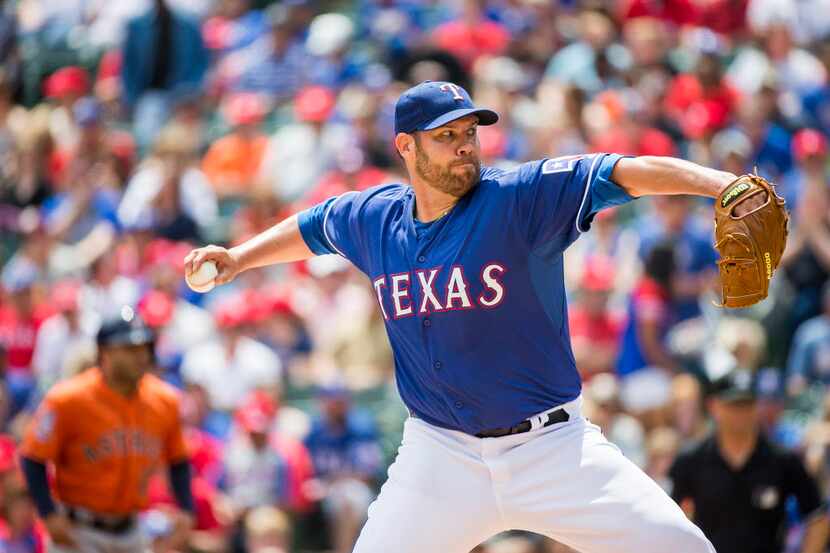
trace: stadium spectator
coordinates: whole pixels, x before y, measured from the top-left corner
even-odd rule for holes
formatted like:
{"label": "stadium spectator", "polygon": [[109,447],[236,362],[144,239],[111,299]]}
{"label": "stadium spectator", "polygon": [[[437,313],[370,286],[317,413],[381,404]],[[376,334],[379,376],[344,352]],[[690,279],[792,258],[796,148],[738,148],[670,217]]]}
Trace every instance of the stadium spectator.
{"label": "stadium spectator", "polygon": [[545,77],[561,84],[572,84],[585,93],[592,94],[607,88],[612,88],[619,83],[618,73],[625,69],[629,63],[630,55],[624,47],[615,41],[614,24],[607,14],[600,11],[586,10],[578,15],[577,19],[579,38],[558,51],[551,59],[546,69]]}
{"label": "stadium spectator", "polygon": [[316,477],[321,485],[323,505],[330,528],[331,540],[337,553],[349,553],[365,518],[365,512],[373,496],[371,489],[380,470],[381,453],[372,421],[365,414],[352,407],[348,391],[337,384],[319,390],[320,416],[313,421],[311,429],[305,441],[314,465]]}
{"label": "stadium spectator", "polygon": [[217,308],[215,321],[220,335],[218,339],[196,345],[185,353],[180,370],[184,381],[202,386],[208,393],[210,404],[213,408],[227,412],[234,411],[253,389],[272,386],[279,382],[282,369],[281,361],[268,347],[245,334],[253,306],[248,305],[242,295],[227,299]]}
{"label": "stadium spectator", "polygon": [[437,46],[455,55],[467,68],[471,68],[479,58],[485,55],[498,55],[507,49],[510,37],[506,29],[497,22],[487,19],[484,12],[485,3],[481,0],[464,0],[460,5],[460,12],[456,18],[439,26],[434,30],[432,38]]}
{"label": "stadium spectator", "polygon": [[289,553],[291,542],[291,531],[290,520],[285,513],[274,507],[263,506],[250,511],[246,517],[244,523],[246,551],[253,553]]}
{"label": "stadium spectator", "polygon": [[[285,201],[294,201],[306,194],[333,165],[336,153],[350,144],[352,140],[352,131],[344,125],[329,122],[335,109],[337,97],[333,89],[315,85],[306,87],[299,91],[294,100],[294,113],[296,122],[282,127],[271,137],[260,170],[262,182],[268,184],[276,197]],[[315,163],[309,163],[308,159],[314,159]]]}
{"label": "stadium spectator", "polygon": [[221,199],[230,196],[242,196],[255,185],[256,181],[267,145],[269,139],[258,128],[268,109],[268,105],[263,97],[254,93],[236,93],[228,96],[223,105],[224,116],[232,128],[230,133],[214,142],[208,150],[202,162],[202,169]]}
{"label": "stadium spectator", "polygon": [[618,446],[628,459],[641,467],[646,467],[645,440],[646,436],[643,426],[639,420],[623,409],[620,396],[620,387],[617,377],[609,372],[595,376],[586,387],[585,399],[587,400],[587,418],[600,427],[605,435]]}
{"label": "stadium spectator", "polygon": [[805,320],[821,312],[821,289],[830,276],[830,187],[827,180],[827,168],[828,152],[825,138],[810,131],[802,131],[794,145],[798,147],[796,151],[799,157],[799,169],[804,178],[800,182],[798,203],[793,206],[793,220],[786,259],[781,259],[785,266],[784,274],[796,292],[791,308],[790,329],[794,328]]}
{"label": "stadium spectator", "polygon": [[727,125],[730,121],[739,100],[738,94],[723,77],[720,59],[713,53],[705,53],[700,56],[693,73],[679,75],[672,82],[665,98],[667,115],[680,121],[686,136],[696,139],[705,136],[710,136]]}
{"label": "stadium spectator", "polygon": [[218,215],[217,199],[204,174],[196,165],[196,155],[197,145],[188,130],[180,126],[167,126],[159,133],[154,145],[153,153],[129,180],[118,210],[119,223],[128,228],[139,227],[152,230],[154,234],[172,240],[200,240],[203,230],[215,223]]}
{"label": "stadium spectator", "polygon": [[[542,539],[518,533],[508,534],[490,541],[483,549],[482,553],[552,553],[552,551],[545,543]],[[558,553],[566,553],[565,548],[561,545]]]}
{"label": "stadium spectator", "polygon": [[649,433],[646,445],[646,453],[647,457],[645,470],[647,474],[666,490],[671,492],[671,480],[669,476],[669,471],[681,445],[678,433],[671,427],[664,426],[656,428]]}
{"label": "stadium spectator", "polygon": [[666,347],[665,340],[667,332],[677,317],[673,304],[674,291],[673,286],[676,273],[675,246],[673,242],[664,242],[652,247],[645,263],[644,274],[632,292],[628,310],[628,317],[617,362],[617,374],[624,376],[647,367],[654,367],[673,372],[678,369],[678,364]]}
{"label": "stadium spectator", "polygon": [[830,382],[830,282],[824,285],[823,298],[823,313],[804,322],[796,331],[787,366],[787,389],[790,396],[794,398],[807,388],[817,384],[827,386]]}
{"label": "stadium spectator", "polygon": [[354,26],[350,19],[345,15],[337,13],[324,13],[316,17],[310,23],[305,43],[305,47],[311,57],[307,71],[309,84],[335,89],[340,89],[353,82],[359,81],[365,68],[366,61],[353,50]]}
{"label": "stadium spectator", "polygon": [[644,258],[655,245],[671,239],[674,243],[674,260],[676,271],[673,277],[671,305],[674,309],[679,321],[700,315],[699,298],[710,286],[716,270],[715,263],[717,256],[712,244],[711,229],[704,227],[694,213],[695,202],[691,197],[675,196],[661,196],[653,199],[654,217],[641,225],[641,238],[640,251]]}
{"label": "stadium spectator", "polygon": [[116,133],[105,128],[101,104],[91,96],[78,99],[73,108],[74,121],[79,130],[77,142],[70,147],[53,152],[52,163],[59,192],[51,197],[43,206],[49,233],[62,242],[77,243],[86,237],[100,224],[117,225],[116,211],[121,195],[121,184],[122,172],[119,166]]}
{"label": "stadium spectator", "polygon": [[249,401],[238,410],[235,417],[239,430],[232,438],[225,448],[224,461],[225,474],[224,485],[235,509],[243,518],[248,511],[257,507],[268,506],[282,507],[288,503],[290,493],[288,467],[285,461],[270,444],[269,437],[273,414],[270,410],[255,402]]}
{"label": "stadium spectator", "polygon": [[805,430],[805,465],[808,471],[817,481],[822,497],[826,497],[830,490],[830,461],[828,457],[830,445],[830,396],[826,395],[822,398],[820,418],[811,422]]}
{"label": "stadium spectator", "polygon": [[89,318],[84,318],[79,305],[80,284],[72,281],[65,281],[56,284],[52,290],[51,303],[56,313],[47,318],[38,329],[32,362],[33,371],[37,381],[38,389],[42,392],[69,375],[65,359],[73,357],[73,352],[77,350],[88,352],[95,352],[94,329]]}
{"label": "stadium spectator", "polygon": [[[781,551],[787,520],[787,503],[792,497],[796,500],[799,519],[804,521],[806,528],[801,551],[823,551],[827,543],[829,522],[815,482],[807,473],[800,458],[773,445],[760,432],[756,399],[756,383],[751,371],[740,369],[731,371],[715,381],[708,405],[715,421],[715,429],[707,439],[679,456],[671,469],[672,495],[691,519],[696,522],[720,551],[744,548],[754,551]],[[717,493],[712,493],[712,482],[718,482]]]}
{"label": "stadium spectator", "polygon": [[291,16],[291,7],[277,3],[269,7],[266,14],[270,28],[270,48],[257,63],[241,76],[238,85],[239,90],[264,94],[277,106],[290,101],[306,80],[307,65],[310,61],[308,54],[297,39],[295,26]]}
{"label": "stadium spectator", "polygon": [[37,306],[36,272],[31,266],[20,265],[7,265],[2,274],[2,287],[9,301],[7,309],[0,315],[0,342],[5,352],[5,370],[4,377],[11,401],[11,415],[15,414],[25,406],[36,386],[32,363],[36,342],[37,333],[43,321],[43,313],[38,313]]}
{"label": "stadium spectator", "polygon": [[169,4],[169,0],[153,0],[152,6],[148,12],[130,21],[126,28],[122,52],[121,76],[124,102],[134,110],[135,132],[138,144],[143,149],[152,144],[155,135],[170,115],[172,94],[183,89],[197,89],[201,87],[208,67],[208,55],[197,23],[189,17],[175,11]]}
{"label": "stadium spectator", "polygon": [[13,474],[5,479],[2,494],[3,504],[0,510],[0,546],[9,552],[32,553],[44,553],[47,549],[48,537],[44,526],[37,518],[34,504],[20,474]]}
{"label": "stadium spectator", "polygon": [[700,381],[689,373],[683,373],[675,376],[672,382],[672,402],[673,416],[672,427],[678,432],[682,442],[692,441],[702,439],[708,431],[708,424],[703,405],[703,389]]}
{"label": "stadium spectator", "polygon": [[587,261],[579,292],[579,299],[569,310],[569,329],[576,363],[584,382],[588,382],[596,374],[614,371],[614,364],[618,354],[618,345],[622,330],[622,320],[608,310],[608,299],[613,287],[615,271],[609,260],[599,257],[591,257]]}
{"label": "stadium spectator", "polygon": [[76,66],[67,66],[58,69],[43,82],[43,95],[52,102],[52,108],[48,114],[50,134],[59,147],[67,147],[73,144],[77,139],[77,130],[73,123],[73,109],[76,102],[90,92],[90,79],[89,74],[84,68]]}

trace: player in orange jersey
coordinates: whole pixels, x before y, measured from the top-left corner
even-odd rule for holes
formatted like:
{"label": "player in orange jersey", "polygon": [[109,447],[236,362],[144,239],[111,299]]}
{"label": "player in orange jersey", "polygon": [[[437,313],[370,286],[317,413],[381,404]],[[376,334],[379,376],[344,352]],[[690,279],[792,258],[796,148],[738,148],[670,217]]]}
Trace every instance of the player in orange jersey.
{"label": "player in orange jersey", "polygon": [[[148,372],[152,365],[153,333],[130,307],[123,307],[120,318],[103,324],[98,333],[99,365],[57,385],[47,393],[29,428],[22,447],[22,463],[28,486],[52,539],[55,551],[126,553],[147,551],[148,546],[138,524],[137,513],[145,506],[148,480],[164,464],[169,466],[171,487],[183,512],[180,524],[188,528],[192,521],[193,504],[190,486],[190,468],[179,417],[178,399],[174,389]],[[47,480],[47,462],[54,465],[56,501],[52,497]]]}

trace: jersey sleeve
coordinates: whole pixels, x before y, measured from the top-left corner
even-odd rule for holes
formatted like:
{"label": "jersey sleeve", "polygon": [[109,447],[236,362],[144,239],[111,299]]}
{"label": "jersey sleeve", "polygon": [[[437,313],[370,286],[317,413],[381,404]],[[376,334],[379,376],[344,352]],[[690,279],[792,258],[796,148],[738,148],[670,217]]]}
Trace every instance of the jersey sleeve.
{"label": "jersey sleeve", "polygon": [[171,410],[171,424],[168,430],[164,446],[164,459],[169,465],[189,459],[189,452],[184,437],[179,412],[178,399],[173,400]]}
{"label": "jersey sleeve", "polygon": [[522,168],[521,182],[517,190],[517,205],[520,219],[526,226],[526,236],[531,247],[535,248],[554,242],[560,244],[563,249],[589,228],[595,214],[604,208],[623,204],[633,199],[624,189],[610,179],[615,165],[623,156],[616,154],[593,154],[580,156],[570,156],[543,160],[526,164]]}
{"label": "jersey sleeve", "polygon": [[671,484],[670,495],[679,505],[684,499],[694,498],[694,484],[692,476],[693,471],[689,469],[691,460],[687,455],[680,454],[675,460],[668,473]]}
{"label": "jersey sleeve", "polygon": [[61,413],[62,409],[59,402],[47,395],[37,410],[26,431],[21,449],[21,455],[41,462],[58,461],[64,441],[64,422]]}
{"label": "jersey sleeve", "polygon": [[298,214],[298,222],[302,236],[311,251],[318,255],[337,254],[355,263],[359,252],[359,245],[356,239],[354,229],[358,228],[356,202],[359,195],[357,192],[349,192],[330,198]]}
{"label": "jersey sleeve", "polygon": [[796,499],[800,515],[804,518],[808,518],[820,508],[824,506],[817,484],[813,478],[808,474],[801,459],[795,453],[788,455],[788,466],[786,473],[789,477],[789,493],[793,495]]}

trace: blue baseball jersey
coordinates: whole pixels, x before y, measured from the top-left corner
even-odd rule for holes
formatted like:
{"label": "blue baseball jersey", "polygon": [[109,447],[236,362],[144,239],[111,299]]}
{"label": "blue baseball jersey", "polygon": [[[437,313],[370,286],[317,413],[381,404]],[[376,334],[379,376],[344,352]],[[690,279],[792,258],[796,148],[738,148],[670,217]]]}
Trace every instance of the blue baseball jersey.
{"label": "blue baseball jersey", "polygon": [[531,161],[509,171],[484,166],[478,184],[446,215],[426,225],[414,219],[415,196],[411,186],[400,184],[383,185],[331,198],[298,214],[300,230],[310,249],[317,254],[338,254],[348,259],[370,278],[382,312],[394,355],[398,390],[410,413],[434,425],[473,434],[490,429],[512,426],[535,414],[576,398],[582,390],[570,343],[563,272],[563,250],[588,228],[595,212],[634,199],[609,179],[614,166],[622,156],[609,153]]}

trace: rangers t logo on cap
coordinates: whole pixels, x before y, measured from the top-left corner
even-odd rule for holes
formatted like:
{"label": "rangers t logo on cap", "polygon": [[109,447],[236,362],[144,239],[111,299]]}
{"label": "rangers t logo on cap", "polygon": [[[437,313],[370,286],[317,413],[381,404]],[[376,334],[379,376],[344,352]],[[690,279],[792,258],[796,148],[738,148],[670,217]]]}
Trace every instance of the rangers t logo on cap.
{"label": "rangers t logo on cap", "polygon": [[410,133],[418,131],[435,129],[457,119],[473,114],[477,116],[479,125],[491,125],[497,122],[499,117],[497,113],[489,109],[475,107],[467,91],[462,87],[454,83],[435,81],[425,81],[404,92],[397,101],[395,108],[395,133]]}

